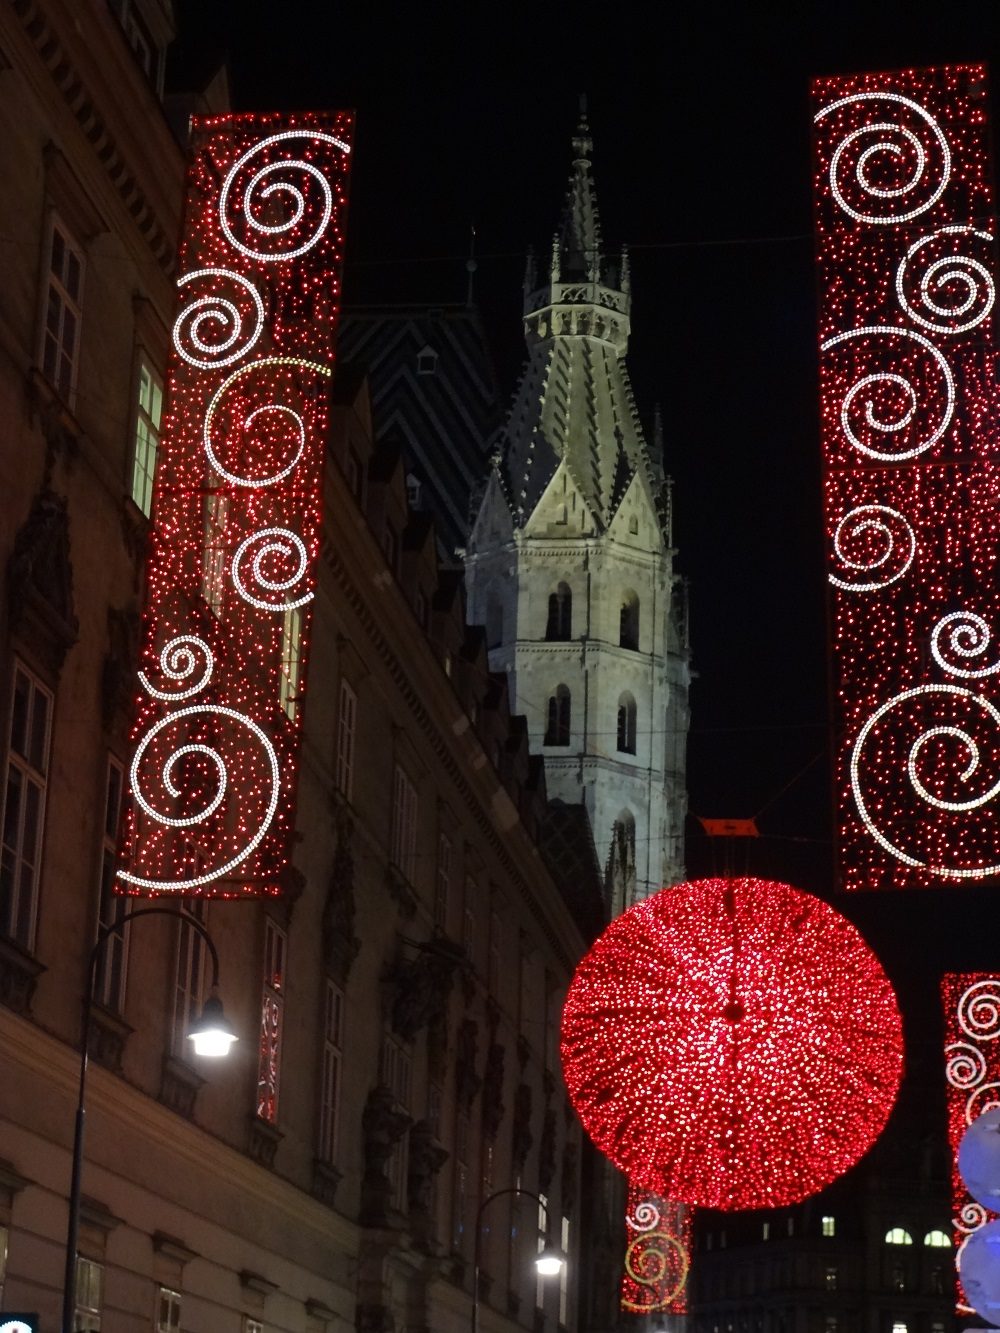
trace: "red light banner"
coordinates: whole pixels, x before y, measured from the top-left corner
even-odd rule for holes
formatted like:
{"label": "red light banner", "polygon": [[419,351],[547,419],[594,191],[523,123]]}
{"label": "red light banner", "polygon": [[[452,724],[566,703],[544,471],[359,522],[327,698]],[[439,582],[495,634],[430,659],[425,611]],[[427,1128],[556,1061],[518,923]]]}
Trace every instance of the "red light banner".
{"label": "red light banner", "polygon": [[836,756],[842,876],[847,889],[893,889],[1000,876],[1000,600],[993,571],[1000,534],[1000,473],[994,460],[997,419],[992,340],[995,252],[987,141],[986,68],[974,65],[819,79],[814,84],[821,419],[839,749]]}
{"label": "red light banner", "polygon": [[953,1216],[958,1313],[972,1314],[973,1310],[966,1301],[957,1269],[961,1248],[970,1235],[998,1217],[971,1196],[958,1170],[957,1159],[959,1145],[969,1124],[986,1111],[1000,1104],[1000,976],[986,973],[945,974],[942,980],[947,1090],[948,1139],[951,1151]]}
{"label": "red light banner", "polygon": [[339,298],[352,118],[348,113],[238,116],[195,120],[188,177],[178,283],[180,303],[168,368],[165,421],[154,487],[137,709],[118,872],[118,889],[130,894],[199,894],[227,897],[281,893],[293,829],[306,652],[320,534],[323,470]]}
{"label": "red light banner", "polygon": [[693,1231],[692,1210],[685,1205],[664,1200],[630,1184],[626,1222],[626,1250],[620,1304],[622,1311],[631,1314],[686,1314],[688,1310],[688,1281]]}

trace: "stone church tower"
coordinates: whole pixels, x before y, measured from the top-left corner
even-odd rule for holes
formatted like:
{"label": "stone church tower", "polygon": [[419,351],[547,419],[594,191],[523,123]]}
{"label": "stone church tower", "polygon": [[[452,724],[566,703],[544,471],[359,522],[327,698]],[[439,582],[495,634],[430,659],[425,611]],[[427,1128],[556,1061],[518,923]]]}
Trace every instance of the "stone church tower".
{"label": "stone church tower", "polygon": [[610,914],[683,877],[683,824],[686,806],[685,763],[690,669],[682,589],[672,567],[671,494],[664,472],[659,427],[650,447],[638,418],[625,361],[630,329],[630,277],[627,251],[616,264],[604,255],[590,161],[592,145],[585,119],[573,139],[574,158],[562,222],[542,282],[530,259],[524,289],[524,329],[529,354],[473,525],[465,555],[470,620],[485,625],[491,668],[508,674],[512,708],[527,717],[532,750],[544,754],[548,796],[587,807],[599,857],[606,866]]}

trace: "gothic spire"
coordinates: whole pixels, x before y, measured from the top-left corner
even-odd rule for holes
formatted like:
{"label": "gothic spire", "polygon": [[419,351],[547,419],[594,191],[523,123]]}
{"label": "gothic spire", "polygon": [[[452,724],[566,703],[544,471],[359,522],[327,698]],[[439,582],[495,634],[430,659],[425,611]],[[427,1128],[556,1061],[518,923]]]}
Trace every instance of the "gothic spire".
{"label": "gothic spire", "polygon": [[580,117],[572,142],[574,156],[563,214],[560,236],[564,279],[582,278],[592,281],[600,281],[601,237],[599,216],[590,159],[593,148],[586,111],[586,97],[581,97]]}

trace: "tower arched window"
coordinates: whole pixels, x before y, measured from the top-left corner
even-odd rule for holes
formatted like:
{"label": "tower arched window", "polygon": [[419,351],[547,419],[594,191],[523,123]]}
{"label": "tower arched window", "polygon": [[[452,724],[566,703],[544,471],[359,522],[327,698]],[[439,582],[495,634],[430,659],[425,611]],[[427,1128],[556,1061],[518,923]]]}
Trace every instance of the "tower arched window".
{"label": "tower arched window", "polygon": [[634,591],[629,590],[624,594],[620,610],[620,635],[619,642],[621,647],[632,650],[638,650],[639,644],[639,599]]}
{"label": "tower arched window", "polygon": [[636,754],[636,720],[637,712],[635,699],[629,692],[625,692],[619,697],[617,715],[617,748],[619,752],[630,754]]}
{"label": "tower arched window", "polygon": [[884,1243],[888,1245],[913,1245],[913,1240],[911,1234],[902,1227],[897,1226],[888,1230],[884,1239]]}
{"label": "tower arched window", "polygon": [[504,619],[503,604],[499,595],[495,589],[491,589],[488,594],[486,608],[486,645],[489,650],[498,647],[503,643],[503,623]]}
{"label": "tower arched window", "polygon": [[949,1235],[938,1227],[927,1232],[924,1237],[923,1243],[925,1247],[938,1248],[950,1248],[952,1245],[952,1241]]}
{"label": "tower arched window", "polygon": [[569,641],[572,637],[572,593],[568,584],[561,581],[549,596],[547,625],[545,638],[550,641]]}
{"label": "tower arched window", "polygon": [[544,744],[548,746],[568,746],[570,742],[571,698],[569,689],[564,685],[559,685],[548,701],[547,727]]}

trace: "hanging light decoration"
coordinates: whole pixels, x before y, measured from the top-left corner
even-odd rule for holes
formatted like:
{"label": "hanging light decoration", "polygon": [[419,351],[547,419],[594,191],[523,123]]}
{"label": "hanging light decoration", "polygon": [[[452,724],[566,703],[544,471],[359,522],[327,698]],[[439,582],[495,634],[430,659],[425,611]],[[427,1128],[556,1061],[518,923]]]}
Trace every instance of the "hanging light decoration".
{"label": "hanging light decoration", "polygon": [[567,996],[561,1028],[565,1081],[577,1112],[595,1144],[637,1185],[691,1205],[731,1210],[792,1204],[825,1187],[855,1163],[877,1139],[894,1104],[904,1066],[901,1019],[890,982],[855,927],[824,902],[784,884],[752,878],[702,880],[662,891],[614,920],[579,965]]}

